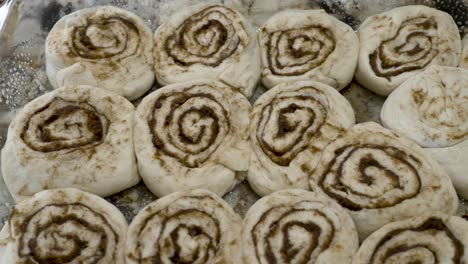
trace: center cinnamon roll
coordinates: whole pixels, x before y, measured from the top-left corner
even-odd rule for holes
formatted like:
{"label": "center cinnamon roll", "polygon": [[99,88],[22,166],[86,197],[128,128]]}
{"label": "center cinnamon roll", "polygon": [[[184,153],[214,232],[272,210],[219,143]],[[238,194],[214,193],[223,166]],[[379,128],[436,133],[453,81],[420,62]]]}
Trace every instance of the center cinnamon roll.
{"label": "center cinnamon roll", "polygon": [[217,150],[230,130],[230,120],[228,112],[216,96],[203,92],[203,86],[196,85],[185,90],[170,92],[158,98],[154,103],[153,113],[148,122],[148,125],[151,129],[154,147],[168,155],[175,158],[184,165],[191,168],[200,167],[210,157],[213,152]]}
{"label": "center cinnamon roll", "polygon": [[138,107],[137,112],[135,131],[135,145],[141,174],[150,190],[158,196],[163,196],[169,193],[186,188],[205,187],[221,195],[230,190],[243,177],[236,176],[236,172],[246,171],[248,167],[249,147],[247,143],[250,105],[246,98],[221,82],[201,80],[179,84],[170,85],[160,89],[147,96]]}
{"label": "center cinnamon roll", "polygon": [[196,5],[173,15],[170,19],[156,30],[154,51],[156,60],[155,69],[158,81],[163,84],[169,84],[193,80],[195,78],[207,78],[220,80],[234,87],[247,96],[251,96],[260,74],[260,65],[255,31],[247,21],[237,11],[222,5]]}
{"label": "center cinnamon roll", "polygon": [[138,214],[131,223],[129,230],[126,256],[127,262],[131,264],[144,263],[184,263],[203,264],[226,263],[239,263],[241,259],[239,232],[241,231],[241,219],[222,199],[208,191],[202,190],[196,190],[173,193],[149,205]]}
{"label": "center cinnamon roll", "polygon": [[413,142],[386,129],[374,123],[363,123],[354,126],[324,149],[318,167],[310,176],[311,189],[322,192],[337,202],[350,213],[356,223],[361,239],[385,224],[395,220],[418,215],[427,211],[440,211],[451,214],[457,209],[458,199],[450,179],[441,167]]}
{"label": "center cinnamon roll", "polygon": [[315,168],[320,152],[326,145],[354,123],[354,114],[351,107],[344,97],[331,87],[312,81],[303,81],[299,82],[281,84],[261,96],[254,104],[250,132],[250,136],[254,150],[248,175],[249,183],[258,194],[265,195],[276,190],[287,188],[307,188],[307,174]]}

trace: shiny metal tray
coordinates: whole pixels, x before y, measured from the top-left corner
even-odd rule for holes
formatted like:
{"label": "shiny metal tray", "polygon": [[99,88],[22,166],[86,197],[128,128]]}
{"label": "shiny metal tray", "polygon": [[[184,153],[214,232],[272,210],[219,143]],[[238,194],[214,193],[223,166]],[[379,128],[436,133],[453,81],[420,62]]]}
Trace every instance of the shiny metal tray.
{"label": "shiny metal tray", "polygon": [[[192,0],[30,0],[0,0],[0,148],[5,143],[8,126],[18,109],[36,97],[52,90],[45,73],[44,58],[44,43],[48,32],[59,18],[78,9],[98,5],[115,5],[134,12],[143,18],[154,31],[160,23],[181,7],[201,2]],[[221,2],[240,11],[258,27],[273,13],[288,8],[323,9],[355,28],[368,16],[399,6],[411,4],[423,4],[443,10],[451,14],[457,23],[462,34],[468,34],[468,0],[299,0],[212,0],[207,2]],[[353,82],[341,92],[351,103],[355,111],[357,122],[372,121],[379,121],[379,111],[385,99],[372,93]],[[123,212],[129,222],[141,208],[157,198],[140,181],[138,185],[120,193],[106,198]],[[249,187],[247,182],[243,182],[223,198],[242,216],[259,197]],[[0,176],[0,228],[6,220],[9,212],[14,203]],[[259,86],[252,100],[253,101],[266,90]],[[459,214],[465,214],[468,210],[462,200]]]}

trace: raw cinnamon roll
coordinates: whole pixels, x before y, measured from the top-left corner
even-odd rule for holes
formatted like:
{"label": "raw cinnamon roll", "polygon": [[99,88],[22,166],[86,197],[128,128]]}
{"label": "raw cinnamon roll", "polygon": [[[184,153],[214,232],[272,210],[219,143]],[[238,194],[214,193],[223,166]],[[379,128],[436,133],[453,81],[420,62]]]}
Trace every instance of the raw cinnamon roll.
{"label": "raw cinnamon roll", "polygon": [[72,188],[40,191],[30,199],[16,205],[11,212],[10,218],[0,233],[0,263],[64,263],[73,263],[106,264],[110,263],[125,264],[124,254],[127,228],[126,220],[117,208],[100,197]]}
{"label": "raw cinnamon roll", "polygon": [[385,102],[381,111],[381,120],[385,126],[412,139],[421,146],[436,160],[442,165],[451,178],[459,195],[468,199],[468,180],[466,176],[468,165],[465,161],[468,159],[468,70],[459,68],[438,66],[429,66],[425,71],[414,76],[407,80],[391,94]]}
{"label": "raw cinnamon roll", "polygon": [[359,40],[351,27],[329,15],[324,10],[289,10],[278,13],[270,18],[260,29],[259,35],[262,63],[262,82],[268,89],[282,82],[312,79],[325,83],[339,90],[343,88],[352,80],[356,66],[359,49]]}
{"label": "raw cinnamon roll", "polygon": [[134,137],[139,171],[148,188],[159,197],[187,188],[202,188],[211,190],[221,196],[232,189],[244,177],[238,172],[244,172],[248,170],[249,155],[248,132],[250,104],[245,97],[221,82],[204,80],[194,81],[166,86],[152,93],[143,99],[136,112],[135,131]]}
{"label": "raw cinnamon roll", "polygon": [[256,33],[250,24],[244,19],[240,13],[222,5],[197,5],[186,9],[176,14],[158,28],[155,33],[155,65],[156,77],[161,84],[169,84],[203,78],[220,80],[237,89],[247,96],[251,96],[254,90],[260,74],[260,63],[258,45],[255,37]]}
{"label": "raw cinnamon roll", "polygon": [[459,66],[460,67],[467,69],[468,69],[468,35],[465,35],[462,42],[463,46],[463,49],[461,58]]}
{"label": "raw cinnamon roll", "polygon": [[162,198],[152,203],[145,208],[135,217],[130,225],[126,250],[126,258],[127,264],[162,263],[175,263],[211,264],[220,263],[231,264],[241,263],[241,254],[240,235],[242,227],[242,220],[221,198],[206,190],[194,190],[177,192]]}
{"label": "raw cinnamon roll", "polygon": [[365,240],[353,260],[352,264],[389,264],[412,263],[455,264],[468,263],[468,222],[464,219],[460,217],[447,215],[439,213],[430,213],[425,215],[391,223],[383,227],[374,233]]}
{"label": "raw cinnamon roll", "polygon": [[369,122],[355,125],[343,136],[328,145],[324,150],[316,170],[311,174],[310,181],[312,190],[323,193],[341,205],[353,218],[361,239],[365,238],[372,232],[389,222],[419,215],[428,211],[439,211],[449,214],[454,214],[458,205],[458,198],[449,177],[439,165],[415,143],[386,129],[375,123]]}
{"label": "raw cinnamon roll", "polygon": [[110,6],[101,6],[79,10],[60,19],[51,30],[46,41],[46,64],[47,74],[52,85],[57,88],[67,84],[85,84],[100,87],[117,93],[131,100],[138,98],[151,87],[155,79],[153,71],[153,57],[152,52],[153,40],[151,31],[142,19],[132,13],[122,9]]}
{"label": "raw cinnamon roll", "polygon": [[459,64],[461,49],[461,43],[457,25],[449,14],[429,7],[416,5],[400,7],[381,14],[369,17],[360,27],[358,31],[360,42],[360,50],[356,78],[362,85],[378,94],[387,96],[405,80],[432,64],[450,66],[455,66]]}
{"label": "raw cinnamon roll", "polygon": [[297,188],[308,189],[308,174],[315,169],[322,149],[347,129],[353,125],[355,121],[353,109],[346,99],[333,88],[327,85],[313,81],[298,81],[300,82],[283,83],[269,90],[258,99],[253,106],[250,128],[250,138],[253,151],[248,172],[248,180],[250,185],[257,194],[265,195],[278,190],[289,188]]}
{"label": "raw cinnamon roll", "polygon": [[245,217],[242,238],[244,263],[254,264],[279,263],[304,263],[324,264],[331,263],[350,264],[353,256],[359,247],[358,239],[354,224],[350,216],[339,206],[327,198],[308,191],[296,189],[290,189],[276,192],[259,200],[250,208]]}
{"label": "raw cinnamon roll", "polygon": [[24,199],[42,190],[55,188],[74,187],[102,196],[106,196],[116,193],[132,186],[139,181],[133,145],[133,122],[134,108],[132,104],[123,97],[105,90],[89,86],[66,86],[39,97],[26,105],[18,114],[9,127],[7,140],[2,151],[2,174],[9,191],[16,200]]}

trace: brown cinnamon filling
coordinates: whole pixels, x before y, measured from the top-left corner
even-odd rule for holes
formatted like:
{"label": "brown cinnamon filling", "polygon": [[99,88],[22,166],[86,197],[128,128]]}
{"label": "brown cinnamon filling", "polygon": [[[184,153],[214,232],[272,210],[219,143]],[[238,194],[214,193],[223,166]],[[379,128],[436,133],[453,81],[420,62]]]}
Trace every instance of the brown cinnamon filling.
{"label": "brown cinnamon filling", "polygon": [[[68,149],[75,149],[100,144],[102,143],[108,130],[109,122],[107,118],[99,113],[94,107],[86,103],[79,103],[67,101],[60,98],[55,98],[49,103],[31,115],[26,123],[21,134],[21,138],[31,149],[42,152],[50,152]],[[35,120],[40,119],[40,123],[33,122],[33,118]],[[73,132],[77,133],[75,136]]]}
{"label": "brown cinnamon filling", "polygon": [[[198,92],[190,93],[190,89],[195,88],[196,86],[186,89],[180,92],[170,92],[159,97],[154,104],[153,113],[148,121],[148,125],[152,134],[152,141],[156,149],[163,152],[165,154],[175,158],[185,166],[192,168],[197,167],[204,163],[209,157],[211,153],[198,157],[193,160],[188,159],[188,155],[196,155],[210,150],[213,151],[218,148],[212,148],[213,144],[220,144],[219,137],[226,137],[220,134],[220,123],[225,123],[229,131],[230,123],[229,115],[222,105],[212,94]],[[192,98],[200,98],[214,102],[223,111],[219,112],[206,105],[194,106],[189,107],[180,115],[178,120],[174,120],[174,112]],[[200,126],[196,134],[188,133],[183,125],[188,122],[188,116],[198,116],[196,122],[200,122],[203,120],[211,120],[210,125],[204,125]],[[158,117],[158,110],[165,104],[169,104],[170,110],[166,116]],[[177,123],[179,134],[171,134],[170,128],[175,122]],[[163,131],[156,129],[157,126],[162,124]],[[198,146],[195,150],[190,146]],[[175,148],[182,153],[170,149]]]}
{"label": "brown cinnamon filling", "polygon": [[[436,57],[439,52],[436,45],[437,29],[438,25],[433,18],[419,17],[409,19],[403,22],[394,37],[383,41],[377,49],[373,53],[369,55],[369,61],[372,69],[377,76],[385,78],[389,80],[393,77],[403,73],[421,69],[425,67]],[[400,44],[403,38],[404,42]]]}
{"label": "brown cinnamon filling", "polygon": [[[232,10],[228,8],[219,6],[211,6],[187,18],[175,31],[171,36],[166,39],[164,46],[165,52],[178,64],[182,66],[189,66],[195,64],[202,64],[208,66],[215,67],[234,54],[241,46],[245,46],[248,40],[242,39],[238,34],[238,30],[246,31],[241,24],[240,28],[232,20],[240,20],[240,17]],[[216,18],[218,16],[223,19]]]}
{"label": "brown cinnamon filling", "polygon": [[[170,214],[168,207],[147,216],[142,225],[136,237],[141,237],[143,231],[149,228],[150,222],[154,217],[159,217],[163,218],[159,228],[159,233],[155,235],[157,239],[154,241],[155,253],[153,256],[142,257],[141,246],[137,245],[137,252],[130,257],[139,263],[164,263],[167,258],[173,263],[208,263],[213,260],[221,249],[221,225],[218,218],[200,209],[182,209]],[[189,249],[182,245],[183,240],[181,234],[188,236],[195,241],[199,244],[194,248]],[[200,225],[195,219],[202,221],[209,218],[215,226],[204,226],[209,224]],[[174,223],[180,219],[194,219],[193,223],[179,223],[174,228]],[[187,196],[183,199],[191,199],[202,200],[208,198],[197,196]],[[205,230],[207,228],[215,228],[214,236]]]}
{"label": "brown cinnamon filling", "polygon": [[[71,203],[69,204],[50,204],[43,207],[23,221],[18,230],[21,234],[19,238],[18,255],[23,258],[29,263],[47,264],[54,263],[69,263],[77,260],[82,256],[82,252],[89,249],[89,243],[97,241],[85,241],[79,233],[72,233],[71,231],[59,230],[63,225],[70,224],[76,227],[83,228],[93,233],[100,234],[99,245],[93,245],[97,251],[93,253],[92,257],[88,258],[86,263],[95,264],[99,263],[106,255],[112,254],[112,258],[115,262],[118,258],[117,251],[107,253],[109,240],[115,239],[115,244],[119,244],[119,237],[109,222],[104,216],[85,205],[80,203]],[[54,216],[49,219],[43,219],[39,222],[31,222],[35,216],[48,207],[55,207],[60,208],[75,207],[74,211],[80,208],[84,208],[102,220],[107,226],[109,230],[112,230],[113,237],[109,237],[104,228],[79,217],[71,211],[67,215]],[[48,248],[44,250],[45,245],[38,242],[38,237],[45,237],[52,238],[54,242],[53,248]],[[72,248],[65,248],[65,245],[60,244],[59,240],[67,240],[67,244],[72,244]],[[14,210],[9,220],[14,219],[16,213]],[[31,235],[25,233],[32,230],[35,232]],[[33,224],[38,226],[32,228],[29,226]]]}
{"label": "brown cinnamon filling", "polygon": [[[257,230],[265,229],[264,225],[267,218],[270,214],[274,214],[276,210],[283,206],[278,206],[270,209],[261,215],[258,221],[252,228],[251,233],[256,256],[259,263],[262,259],[259,248],[260,246],[265,245],[264,253],[264,257],[267,263],[293,263],[313,263],[312,259],[317,257],[320,253],[329,248],[334,236],[335,231],[331,220],[324,214],[318,210],[304,209],[292,209],[281,215],[272,223],[268,227],[266,233],[260,237],[256,235]],[[324,233],[321,229],[319,225],[311,220],[305,219],[299,219],[288,222],[280,227],[279,223],[284,219],[297,212],[312,212],[321,216],[332,228],[331,233]],[[294,228],[299,228],[310,235],[305,251],[303,247],[299,248],[294,246],[289,233]],[[277,248],[272,245],[272,240],[279,232],[281,235],[281,247]]]}
{"label": "brown cinnamon filling", "polygon": [[[324,191],[329,196],[338,202],[342,206],[353,211],[358,211],[362,209],[371,209],[391,207],[407,199],[415,198],[419,193],[421,186],[420,176],[417,168],[409,160],[419,163],[418,159],[414,160],[414,156],[406,154],[407,153],[394,147],[369,144],[352,144],[340,148],[335,151],[335,157],[329,163],[319,179],[318,184]],[[403,194],[392,201],[385,200],[380,197],[374,197],[360,191],[356,190],[342,181],[343,171],[343,167],[350,157],[360,149],[374,149],[381,150],[399,163],[403,165],[410,170],[412,175],[415,175],[417,185],[412,192]],[[381,170],[393,189],[402,189],[402,183],[399,176],[389,168],[386,167],[382,164],[369,153],[369,154],[359,161],[357,168],[356,176],[359,182],[370,186],[374,183],[375,179],[365,173],[367,168],[371,167]],[[375,200],[375,204],[366,204],[355,201],[350,195],[358,196],[363,198]],[[332,174],[336,177],[336,181],[332,184],[326,186],[325,181],[328,174]],[[333,166],[338,168],[332,170]],[[341,162],[337,165],[339,159]]]}
{"label": "brown cinnamon filling", "polygon": [[[119,16],[114,16],[108,17],[102,16],[104,17],[88,18],[85,25],[73,28],[71,42],[71,51],[70,55],[94,60],[110,58],[124,53],[125,51],[128,56],[134,55],[138,50],[140,43],[140,33],[133,21]],[[97,45],[98,40],[90,38],[89,33],[91,28],[97,29],[96,36],[106,40],[107,45]],[[131,36],[136,36],[138,44],[132,47],[132,51],[128,51],[129,47],[128,43]],[[120,27],[123,31],[119,32],[114,32]]]}
{"label": "brown cinnamon filling", "polygon": [[[257,140],[264,153],[275,163],[282,166],[288,166],[293,159],[301,152],[305,150],[309,146],[309,142],[319,131],[326,119],[327,111],[325,107],[314,97],[307,95],[300,95],[285,97],[279,93],[271,102],[265,105],[260,112],[259,125],[257,133]],[[276,140],[284,139],[287,137],[292,137],[286,146],[275,146]],[[268,129],[267,124],[270,120],[275,120],[275,117],[278,123],[275,126],[276,131],[272,131]],[[292,116],[298,116],[298,112],[307,113],[302,115],[307,119],[302,121],[291,120]],[[278,109],[281,101],[290,99],[292,103]],[[274,133],[273,142],[266,142],[266,134]],[[304,87],[304,89],[315,89],[311,87]]]}
{"label": "brown cinnamon filling", "polygon": [[323,64],[331,53],[335,50],[336,42],[335,38],[329,29],[319,26],[308,26],[310,27],[273,32],[269,34],[265,43],[266,47],[266,56],[268,60],[268,67],[273,74],[283,76],[293,76],[303,74]]}
{"label": "brown cinnamon filling", "polygon": [[[403,228],[394,230],[385,235],[377,244],[370,259],[369,263],[385,263],[386,259],[391,257],[414,249],[423,248],[432,253],[436,264],[449,264],[445,262],[442,262],[437,254],[438,250],[432,248],[430,244],[423,241],[411,246],[401,245],[386,249],[385,253],[381,258],[377,259],[377,252],[389,242],[393,238],[407,231],[420,232],[428,231],[443,232],[450,240],[455,251],[451,263],[456,264],[461,264],[464,256],[464,245],[452,232],[449,227],[447,227],[443,220],[432,216],[419,226],[414,228]],[[410,263],[423,263],[423,260],[413,258]],[[418,239],[418,237],[414,237],[414,239]]]}

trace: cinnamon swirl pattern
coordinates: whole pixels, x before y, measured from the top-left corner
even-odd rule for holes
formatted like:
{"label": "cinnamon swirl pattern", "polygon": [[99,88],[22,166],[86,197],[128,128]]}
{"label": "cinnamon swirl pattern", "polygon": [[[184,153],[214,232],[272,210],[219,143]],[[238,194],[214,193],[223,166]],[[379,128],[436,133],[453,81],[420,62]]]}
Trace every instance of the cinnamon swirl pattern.
{"label": "cinnamon swirl pattern", "polygon": [[463,68],[468,69],[468,35],[465,35],[462,42],[463,46],[463,49],[461,58],[459,66]]}
{"label": "cinnamon swirl pattern", "polygon": [[278,190],[289,188],[297,188],[308,189],[308,174],[315,169],[322,149],[355,123],[354,112],[347,100],[333,88],[327,85],[313,81],[300,81],[281,84],[268,91],[259,98],[253,106],[250,128],[250,138],[253,151],[248,172],[248,180],[250,185],[257,194],[265,195]]}
{"label": "cinnamon swirl pattern", "polygon": [[354,220],[361,239],[382,226],[392,221],[419,215],[428,211],[439,211],[449,214],[454,214],[458,205],[458,198],[449,177],[440,166],[415,143],[386,129],[375,123],[370,122],[355,125],[343,136],[328,145],[323,152],[316,170],[311,174],[310,181],[312,190],[323,193],[334,200],[347,210]]}
{"label": "cinnamon swirl pattern", "polygon": [[387,96],[406,79],[422,70],[429,65],[457,66],[460,59],[461,43],[457,25],[449,14],[426,6],[407,6],[397,8],[381,14],[369,17],[360,27],[358,31],[360,42],[360,48],[356,78],[362,85],[378,94]]}
{"label": "cinnamon swirl pattern", "polygon": [[169,84],[203,78],[220,80],[237,89],[247,96],[251,96],[254,90],[260,75],[260,64],[258,44],[255,38],[256,34],[251,25],[237,12],[222,5],[198,5],[187,8],[173,16],[156,30],[154,42],[155,64],[156,77],[161,84]]}
{"label": "cinnamon swirl pattern", "polygon": [[436,160],[443,166],[451,178],[460,196],[468,198],[468,180],[466,176],[468,165],[465,161],[468,157],[468,70],[459,68],[438,66],[434,65],[429,67],[423,72],[415,75],[406,81],[391,94],[386,101],[381,111],[381,120],[385,126],[414,140],[421,146]]}
{"label": "cinnamon swirl pattern", "polygon": [[334,87],[339,90],[343,88],[352,80],[357,63],[359,44],[358,38],[351,27],[331,16],[322,10],[290,10],[276,13],[260,28],[259,39],[262,62],[262,83],[269,88],[284,82],[310,79],[322,82]]}
{"label": "cinnamon swirl pattern", "polygon": [[84,263],[103,264],[112,263],[125,264],[124,254],[127,228],[126,220],[117,208],[100,197],[75,189],[69,188],[43,191],[38,193],[31,198],[16,205],[11,212],[10,218],[0,233],[0,263]]}
{"label": "cinnamon swirl pattern", "polygon": [[319,264],[334,263],[350,264],[353,256],[358,248],[358,238],[353,221],[349,215],[335,203],[325,197],[303,190],[291,189],[276,192],[261,199],[252,206],[247,213],[244,220],[244,227],[242,236],[243,244],[244,263],[256,264],[275,263],[315,263]]}
{"label": "cinnamon swirl pattern", "polygon": [[388,224],[374,233],[364,241],[353,260],[352,264],[375,264],[384,263],[388,264],[411,263],[457,264],[468,263],[468,222],[460,217],[447,215],[439,213],[429,213],[422,216],[412,218]]}
{"label": "cinnamon swirl pattern", "polygon": [[126,248],[126,264],[151,263],[183,263],[206,264],[223,263],[230,264],[241,263],[241,254],[240,235],[242,227],[242,220],[221,198],[208,191],[198,190],[177,192],[162,198],[144,208],[133,220],[128,231],[128,240]]}
{"label": "cinnamon swirl pattern", "polygon": [[138,98],[148,90],[154,82],[155,78],[152,70],[154,62],[152,51],[153,45],[152,32],[142,19],[134,14],[122,9],[110,6],[102,6],[79,10],[60,19],[51,30],[46,41],[46,64],[47,74],[52,85],[57,88],[67,84],[85,84],[100,87],[117,93],[131,100]]}
{"label": "cinnamon swirl pattern", "polygon": [[139,180],[133,145],[133,122],[134,108],[132,104],[124,98],[108,91],[90,86],[66,86],[37,98],[25,106],[17,115],[15,119],[10,125],[6,142],[2,152],[2,174],[9,191],[16,200],[22,200],[42,190],[56,188],[75,187],[102,196],[106,196],[119,192],[136,184]]}
{"label": "cinnamon swirl pattern", "polygon": [[160,197],[179,190],[190,188],[203,188],[211,190],[221,196],[232,189],[239,181],[243,180],[242,172],[247,171],[249,160],[248,132],[250,104],[244,96],[222,83],[215,81],[200,80],[186,83],[169,85],[158,90],[145,97],[137,109],[136,116],[134,140],[140,174],[148,187],[154,194]]}

